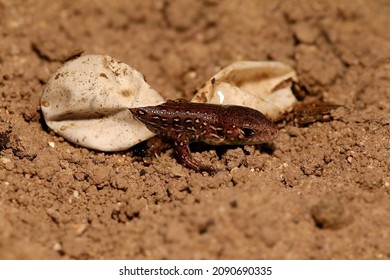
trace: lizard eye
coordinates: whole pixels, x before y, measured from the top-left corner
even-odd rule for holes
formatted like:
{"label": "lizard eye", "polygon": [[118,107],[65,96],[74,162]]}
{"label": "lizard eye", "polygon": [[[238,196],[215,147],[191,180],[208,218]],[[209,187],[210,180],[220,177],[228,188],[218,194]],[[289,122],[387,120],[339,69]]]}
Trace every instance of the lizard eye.
{"label": "lizard eye", "polygon": [[241,132],[245,137],[251,137],[255,135],[255,131],[249,128],[243,128],[242,127]]}

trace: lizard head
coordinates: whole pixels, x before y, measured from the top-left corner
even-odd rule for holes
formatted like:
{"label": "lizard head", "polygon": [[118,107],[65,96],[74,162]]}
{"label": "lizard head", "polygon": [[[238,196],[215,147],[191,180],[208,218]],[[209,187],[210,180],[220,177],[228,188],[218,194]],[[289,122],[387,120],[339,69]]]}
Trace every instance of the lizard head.
{"label": "lizard head", "polygon": [[224,144],[242,145],[251,144],[259,144],[269,142],[277,136],[278,130],[275,124],[259,111],[250,108],[239,106],[225,106],[224,112],[221,116],[220,123],[222,123],[224,127]]}

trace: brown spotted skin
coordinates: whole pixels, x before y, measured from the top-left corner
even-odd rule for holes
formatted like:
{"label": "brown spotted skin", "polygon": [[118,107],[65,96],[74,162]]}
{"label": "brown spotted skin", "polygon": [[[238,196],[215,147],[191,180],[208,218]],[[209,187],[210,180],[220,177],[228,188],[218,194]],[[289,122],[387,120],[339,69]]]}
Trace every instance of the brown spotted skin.
{"label": "brown spotted skin", "polygon": [[268,142],[275,138],[278,132],[276,126],[266,117],[261,112],[247,107],[228,105],[219,105],[199,103],[193,103],[181,100],[170,100],[165,103],[157,106],[152,106],[129,109],[134,117],[146,125],[148,129],[166,139],[173,141],[177,155],[184,165],[198,172],[205,171],[211,173],[217,172],[213,167],[204,165],[193,159],[189,149],[189,144],[193,142],[202,142],[212,145],[235,145],[258,144]]}

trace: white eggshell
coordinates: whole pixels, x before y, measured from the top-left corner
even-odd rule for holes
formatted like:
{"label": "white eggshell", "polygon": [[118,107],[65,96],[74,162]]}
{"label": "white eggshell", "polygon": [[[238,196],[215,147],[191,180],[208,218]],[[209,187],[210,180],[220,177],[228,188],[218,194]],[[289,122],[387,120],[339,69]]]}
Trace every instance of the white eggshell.
{"label": "white eggshell", "polygon": [[146,83],[142,74],[128,65],[108,56],[98,55],[85,55],[66,63],[53,74],[44,88],[41,100],[41,107],[45,121],[51,129],[68,140],[82,146],[102,151],[115,151],[124,150],[155,135],[141,123],[134,119],[128,108],[156,105],[163,103],[164,99]]}
{"label": "white eggshell", "polygon": [[202,88],[198,90],[191,102],[238,105],[249,107],[260,111],[271,119],[275,120],[283,114],[292,110],[294,105],[297,101],[291,90],[291,83],[287,83],[283,87],[283,82],[289,79],[297,81],[297,76],[295,71],[287,65],[280,62],[272,61],[238,61],[224,68],[211,78]]}

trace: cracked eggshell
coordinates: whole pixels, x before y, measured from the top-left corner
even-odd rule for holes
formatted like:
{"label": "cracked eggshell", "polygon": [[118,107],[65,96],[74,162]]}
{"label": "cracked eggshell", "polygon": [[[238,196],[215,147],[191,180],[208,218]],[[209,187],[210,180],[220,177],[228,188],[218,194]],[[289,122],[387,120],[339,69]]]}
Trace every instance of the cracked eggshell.
{"label": "cracked eggshell", "polygon": [[125,150],[140,142],[155,135],[141,123],[134,119],[128,108],[157,105],[163,103],[164,99],[146,83],[142,74],[128,65],[108,56],[98,55],[85,55],[66,63],[55,72],[44,87],[41,99],[41,108],[45,120],[48,126],[57,133],[68,140],[82,146],[102,151],[114,151]]}
{"label": "cracked eggshell", "polygon": [[290,67],[284,63],[273,61],[238,61],[224,68],[211,78],[202,88],[198,90],[192,101],[193,102],[246,106],[260,111],[271,119],[275,120],[285,113],[291,111],[294,105],[298,102],[291,89],[291,79],[297,82],[297,76],[295,71]]}

